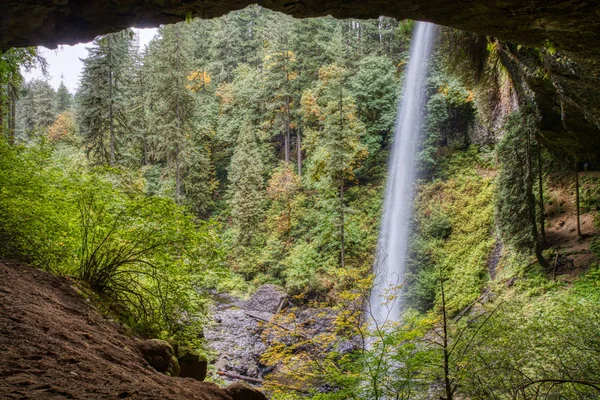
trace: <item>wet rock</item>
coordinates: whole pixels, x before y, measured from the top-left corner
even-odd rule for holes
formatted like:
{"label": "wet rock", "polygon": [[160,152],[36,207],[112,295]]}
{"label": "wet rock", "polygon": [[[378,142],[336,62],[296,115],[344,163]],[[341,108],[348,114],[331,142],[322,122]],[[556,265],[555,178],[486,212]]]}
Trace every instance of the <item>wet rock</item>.
{"label": "wet rock", "polygon": [[260,287],[242,307],[247,310],[254,311],[258,311],[272,313],[276,313],[284,300],[287,296],[283,289],[275,285],[267,284]]}
{"label": "wet rock", "polygon": [[234,400],[267,400],[264,394],[259,391],[251,386],[241,381],[237,381],[232,384],[228,386],[225,390],[232,398]]}
{"label": "wet rock", "polygon": [[282,300],[286,298],[285,292],[276,285],[262,285],[249,300],[243,301],[232,296],[220,294],[214,296],[215,304],[212,310],[213,320],[204,329],[205,338],[209,346],[219,355],[213,361],[218,371],[230,372],[248,377],[257,378],[262,377],[263,367],[260,362],[260,358],[267,348],[261,338],[264,324],[263,320],[270,321],[279,307]]}
{"label": "wet rock", "polygon": [[208,363],[206,357],[200,354],[196,351],[182,346],[178,348],[177,358],[180,368],[179,377],[187,377],[202,381],[206,378]]}
{"label": "wet rock", "polygon": [[[218,355],[214,363],[217,370],[231,372],[250,377],[260,377],[260,358],[267,348],[261,339],[262,328],[256,319],[248,316],[247,310],[232,308],[215,312],[213,321],[205,327],[205,339],[209,345]],[[272,314],[253,311],[253,313],[270,320]]]}
{"label": "wet rock", "polygon": [[140,342],[137,346],[147,363],[157,371],[163,373],[173,376],[178,376],[180,371],[179,364],[174,355],[173,347],[166,341],[157,339],[151,339]]}

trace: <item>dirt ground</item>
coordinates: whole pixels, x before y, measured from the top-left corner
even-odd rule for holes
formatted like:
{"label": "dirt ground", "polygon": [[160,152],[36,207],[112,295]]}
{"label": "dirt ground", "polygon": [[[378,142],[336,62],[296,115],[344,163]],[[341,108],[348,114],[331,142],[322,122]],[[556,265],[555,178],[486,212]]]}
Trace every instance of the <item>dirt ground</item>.
{"label": "dirt ground", "polygon": [[173,378],[154,371],[136,350],[136,341],[127,335],[120,325],[105,318],[75,290],[67,279],[58,278],[28,266],[16,263],[0,262],[0,399],[165,399],[232,400],[231,396],[224,390],[213,384],[195,381],[188,378]]}
{"label": "dirt ground", "polygon": [[[591,213],[581,213],[580,218],[580,227],[583,238],[577,236],[577,217],[575,201],[574,187],[566,185],[557,185],[547,192],[554,200],[552,204],[546,206],[547,221],[546,226],[546,248],[553,248],[558,252],[559,256],[557,268],[557,277],[567,281],[585,271],[594,263],[599,261],[590,249],[590,245],[598,233],[593,223],[595,216]],[[554,266],[556,258],[548,261]]]}

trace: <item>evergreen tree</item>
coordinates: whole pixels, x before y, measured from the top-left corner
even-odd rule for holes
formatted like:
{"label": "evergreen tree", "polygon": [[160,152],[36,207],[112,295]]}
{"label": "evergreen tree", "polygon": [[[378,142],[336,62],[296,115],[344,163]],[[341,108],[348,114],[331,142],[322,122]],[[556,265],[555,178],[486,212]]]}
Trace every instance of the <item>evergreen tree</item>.
{"label": "evergreen tree", "polygon": [[191,56],[192,54],[190,38],[185,24],[176,24],[160,27],[160,39],[153,58],[153,101],[156,105],[158,152],[166,162],[169,173],[174,178],[175,186],[175,192],[174,197],[178,204],[183,204],[184,198],[183,183],[186,164],[190,162],[191,154],[199,149],[194,149],[192,138],[195,128],[194,122],[195,116],[195,98],[189,87],[188,79],[193,69]]}
{"label": "evergreen tree", "polygon": [[250,120],[254,126],[259,127],[263,124],[265,91],[260,78],[260,71],[246,64],[242,64],[234,71],[234,78],[232,83],[224,83],[218,86],[216,93],[219,103],[216,137],[217,146],[223,151],[215,160],[216,171],[218,179],[223,179],[231,159],[237,139],[246,120]]}
{"label": "evergreen tree", "polygon": [[73,97],[67,88],[64,84],[63,80],[61,78],[61,83],[57,91],[56,98],[56,103],[55,110],[58,115],[72,108]]}
{"label": "evergreen tree", "polygon": [[550,266],[542,254],[541,238],[538,234],[536,218],[536,199],[534,193],[534,185],[536,181],[536,148],[540,145],[536,141],[536,126],[534,116],[529,109],[525,108],[511,114],[505,126],[505,134],[497,149],[499,159],[501,166],[498,176],[498,193],[496,205],[496,212],[500,232],[505,242],[510,244],[519,251],[534,251],[539,263],[545,267]]}
{"label": "evergreen tree", "polygon": [[98,162],[105,163],[114,166],[121,155],[120,147],[123,143],[124,137],[128,131],[126,91],[129,70],[132,38],[131,30],[118,33],[105,35],[94,40],[92,48],[88,48],[88,56],[83,61],[82,83],[79,94],[78,115],[78,120],[83,140],[88,156],[92,154]]}
{"label": "evergreen tree", "polygon": [[312,125],[307,132],[308,167],[313,184],[330,198],[332,193],[336,193],[337,203],[332,211],[338,215],[340,253],[340,266],[345,268],[345,199],[346,183],[354,178],[356,169],[367,154],[366,148],[362,145],[361,140],[365,133],[364,124],[357,118],[355,102],[346,87],[346,81],[347,71],[336,64],[332,64],[319,70],[319,82],[315,91],[309,91],[304,94],[302,101],[305,116],[308,121],[312,121]]}
{"label": "evergreen tree", "polygon": [[22,138],[27,139],[32,139],[44,135],[49,127],[54,123],[56,114],[54,110],[55,94],[54,89],[45,81],[36,79],[24,85],[20,96],[19,105],[19,113],[18,130]]}
{"label": "evergreen tree", "polygon": [[295,71],[295,56],[291,49],[291,42],[290,37],[292,25],[291,18],[275,14],[275,18],[271,18],[264,30],[265,44],[263,63],[265,89],[269,96],[266,105],[272,125],[275,131],[282,134],[283,138],[284,162],[289,163],[291,158],[291,143],[293,95],[293,82],[297,75]]}
{"label": "evergreen tree", "polygon": [[230,189],[230,200],[232,223],[236,233],[236,242],[240,245],[250,245],[255,234],[262,221],[264,196],[263,163],[260,147],[257,141],[256,128],[250,119],[246,119],[242,125],[231,161],[229,173]]}
{"label": "evergreen tree", "polygon": [[367,146],[370,155],[375,156],[379,151],[391,138],[396,116],[396,109],[399,87],[399,82],[395,75],[395,67],[388,56],[366,56],[358,62],[358,71],[349,80],[351,90],[356,101],[357,111],[361,121],[365,124],[366,132],[362,142]]}
{"label": "evergreen tree", "polygon": [[37,49],[33,47],[27,48],[14,48],[4,52],[0,51],[0,135],[5,135],[8,139],[10,143],[14,143],[17,131],[18,118],[17,111],[17,104],[23,82],[23,77],[21,73],[21,69],[27,71],[36,66],[40,67],[44,74],[46,69],[46,63],[44,59],[38,55]]}

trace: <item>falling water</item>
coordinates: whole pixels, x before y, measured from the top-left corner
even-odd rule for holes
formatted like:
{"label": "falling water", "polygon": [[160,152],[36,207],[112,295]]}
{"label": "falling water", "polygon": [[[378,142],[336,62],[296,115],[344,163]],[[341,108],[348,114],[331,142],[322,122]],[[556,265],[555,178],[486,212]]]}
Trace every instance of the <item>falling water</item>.
{"label": "falling water", "polygon": [[373,320],[379,327],[388,322],[399,321],[401,313],[401,305],[399,290],[403,283],[408,244],[409,225],[412,208],[412,187],[415,170],[415,155],[418,149],[418,141],[420,136],[422,123],[428,62],[435,33],[435,25],[419,22],[415,26],[411,43],[410,56],[401,102],[398,107],[396,126],[391,152],[384,206],[384,212],[380,230],[377,257],[374,268],[375,280],[371,293],[369,312]]}

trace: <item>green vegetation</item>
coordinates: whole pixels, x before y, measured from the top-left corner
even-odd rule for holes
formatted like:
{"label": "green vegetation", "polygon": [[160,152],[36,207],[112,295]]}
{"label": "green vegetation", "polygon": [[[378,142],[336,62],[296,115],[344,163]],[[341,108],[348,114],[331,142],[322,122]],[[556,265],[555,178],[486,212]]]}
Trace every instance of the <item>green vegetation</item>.
{"label": "green vegetation", "polygon": [[[96,38],[85,61],[81,88],[73,97],[62,84],[56,94],[46,81],[23,82],[18,68],[39,62],[33,49],[13,50],[0,55],[0,257],[21,260],[76,281],[80,289],[143,336],[169,338],[199,346],[211,291],[244,295],[266,282],[283,286],[294,304],[265,325],[263,363],[278,369],[265,384],[274,399],[459,399],[590,399],[598,396],[600,301],[598,256],[599,182],[592,172],[575,181],[573,169],[596,161],[562,153],[544,138],[535,105],[505,65],[509,49],[497,40],[444,29],[427,86],[427,117],[421,145],[409,257],[402,297],[406,306],[405,319],[389,330],[372,329],[365,323],[365,307],[372,278],[389,151],[412,23],[383,18],[372,21],[321,19],[296,20],[255,6],[210,21],[194,20],[163,27],[145,50],[129,30]],[[298,322],[305,310],[315,311],[310,323]],[[581,232],[579,209],[591,223]],[[322,320],[321,330],[310,330],[314,320]],[[582,256],[572,268],[573,256]]]}
{"label": "green vegetation", "polygon": [[[4,141],[0,144],[1,166],[0,221],[1,254],[5,257],[20,259],[61,275],[74,275],[97,293],[107,298],[106,307],[124,319],[141,334],[162,336],[176,334],[182,329],[186,329],[202,315],[205,302],[196,291],[205,286],[211,275],[206,272],[218,273],[221,259],[216,226],[193,220],[185,210],[178,207],[170,199],[144,196],[144,180],[123,171],[86,168],[78,157],[62,157],[52,145],[44,144],[32,148],[12,147]],[[187,322],[180,320],[185,313],[191,320]],[[113,179],[119,179],[121,183],[116,186]]]}

